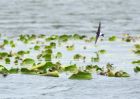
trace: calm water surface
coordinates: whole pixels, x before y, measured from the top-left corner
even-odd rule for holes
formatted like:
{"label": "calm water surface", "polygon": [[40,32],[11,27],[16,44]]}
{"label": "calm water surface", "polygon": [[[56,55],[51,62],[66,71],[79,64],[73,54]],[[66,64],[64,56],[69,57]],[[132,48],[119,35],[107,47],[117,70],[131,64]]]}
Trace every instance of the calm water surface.
{"label": "calm water surface", "polygon": [[[87,35],[91,35],[91,33],[95,32],[99,21],[101,21],[103,26],[102,32],[106,34],[105,38],[111,35],[115,35],[118,36],[123,33],[129,33],[135,35],[140,35],[140,0],[0,0],[0,31],[1,35],[16,36],[23,33],[29,34],[36,33],[43,33],[47,35],[58,33],[56,34],[65,33],[86,33]],[[80,81],[70,80],[63,76],[59,78],[44,77],[40,76],[16,75],[10,75],[6,78],[0,77],[0,99],[62,99],[116,99],[140,99],[140,75],[133,72],[133,65],[129,64],[132,61],[140,58],[139,56],[135,56],[131,51],[132,45],[134,44],[128,43],[130,44],[124,43],[120,44],[120,42],[109,43],[107,42],[100,42],[98,48],[105,48],[109,53],[102,58],[107,59],[107,61],[102,59],[101,63],[105,63],[108,61],[116,65],[120,68],[124,69],[131,74],[131,78],[110,78],[99,76],[93,75],[94,79],[87,81]],[[87,54],[93,53],[89,47],[89,51]],[[80,49],[75,50],[79,51]]]}

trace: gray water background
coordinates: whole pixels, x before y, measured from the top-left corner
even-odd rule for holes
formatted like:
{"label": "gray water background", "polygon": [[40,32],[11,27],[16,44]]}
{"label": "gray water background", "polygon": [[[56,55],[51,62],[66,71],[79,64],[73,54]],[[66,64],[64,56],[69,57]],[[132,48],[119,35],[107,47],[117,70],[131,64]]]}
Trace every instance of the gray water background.
{"label": "gray water background", "polygon": [[[29,34],[38,33],[43,33],[47,35],[53,34],[68,33],[85,33],[89,35],[96,32],[97,27],[100,20],[102,23],[102,32],[106,34],[106,36],[114,35],[118,36],[124,33],[129,33],[133,35],[140,34],[140,0],[0,0],[0,31],[1,35],[16,36],[23,33]],[[84,99],[82,98],[91,99],[140,99],[140,74],[134,74],[129,78],[110,78],[94,75],[93,76],[93,80],[86,81],[82,81],[70,80],[65,77],[56,78],[36,76],[24,75],[10,75],[6,78],[0,77],[0,99],[61,99]],[[109,49],[113,46],[112,53],[115,53],[116,57],[114,57],[116,62],[120,64],[119,60],[128,61],[135,59],[137,59],[137,57],[133,55],[124,48],[129,48],[133,46],[128,44],[128,45],[123,44],[119,46],[118,43],[100,43]],[[129,57],[132,55],[134,57]],[[125,62],[122,64],[125,65]],[[123,49],[121,46],[123,45]],[[121,56],[124,55],[124,57]]]}
{"label": "gray water background", "polygon": [[140,23],[139,25],[140,19],[139,17],[140,13],[140,1],[138,0],[0,0],[0,33],[6,33],[11,35],[15,35],[18,33],[71,33],[93,33],[93,31],[96,31],[99,21],[103,22],[102,23],[102,32],[106,34],[107,35],[111,34],[110,35],[114,34],[117,35],[120,33],[125,33],[138,34],[140,30]]}

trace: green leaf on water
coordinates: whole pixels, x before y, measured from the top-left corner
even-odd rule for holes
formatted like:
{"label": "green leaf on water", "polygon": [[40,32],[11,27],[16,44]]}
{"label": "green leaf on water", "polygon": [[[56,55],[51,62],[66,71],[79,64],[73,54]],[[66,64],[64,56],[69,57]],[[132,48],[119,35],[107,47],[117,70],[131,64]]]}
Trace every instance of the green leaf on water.
{"label": "green leaf on water", "polygon": [[20,70],[22,74],[34,74],[32,75],[37,74],[35,71],[27,69],[28,68],[21,68],[21,70]]}
{"label": "green leaf on water", "polygon": [[67,50],[69,51],[73,51],[74,49],[74,45],[69,45],[71,46],[66,46]]}
{"label": "green leaf on water", "polygon": [[73,72],[77,72],[78,70],[77,66],[76,65],[75,63],[74,65],[72,65],[65,67],[65,71]]}
{"label": "green leaf on water", "polygon": [[140,54],[140,50],[134,50],[135,55],[136,54]]}
{"label": "green leaf on water", "polygon": [[137,61],[133,61],[132,64],[140,64],[140,60],[135,60]]}
{"label": "green leaf on water", "polygon": [[25,54],[29,54],[30,52],[31,51],[26,51],[20,50],[22,51],[18,51],[17,54],[21,56],[23,56]]}
{"label": "green leaf on water", "polygon": [[31,65],[35,64],[35,61],[34,60],[30,58],[27,58],[23,60],[22,65]]}
{"label": "green leaf on water", "polygon": [[118,71],[115,73],[115,77],[130,77],[130,75],[126,72],[122,71]]}
{"label": "green leaf on water", "polygon": [[45,72],[46,73],[48,69],[53,67],[54,66],[56,65],[51,62],[47,62],[44,64],[40,64],[32,67],[31,70],[38,70],[43,71],[43,74]]}
{"label": "green leaf on water", "polygon": [[56,54],[56,58],[61,58],[62,57],[62,53],[61,52],[57,52]]}
{"label": "green leaf on water", "polygon": [[0,65],[0,74],[7,73],[8,73],[8,71],[4,66]]}
{"label": "green leaf on water", "polygon": [[45,38],[45,35],[43,34],[41,34],[37,37],[41,38]]}
{"label": "green leaf on water", "polygon": [[105,54],[106,52],[106,50],[102,49],[98,51],[100,54]]}
{"label": "green leaf on water", "polygon": [[19,69],[17,68],[11,68],[9,71],[10,74],[17,74],[19,71]]}
{"label": "green leaf on water", "polygon": [[69,40],[68,39],[71,37],[68,35],[64,35],[66,34],[59,36],[59,41],[65,42]]}
{"label": "green leaf on water", "polygon": [[3,42],[4,46],[5,45],[9,44],[9,41],[5,39]]}
{"label": "green leaf on water", "polygon": [[137,72],[135,73],[140,72],[140,66],[136,66],[134,69],[134,72]]}
{"label": "green leaf on water", "polygon": [[135,48],[138,49],[140,49],[140,44],[135,44]]}
{"label": "green leaf on water", "polygon": [[92,79],[92,74],[87,72],[79,71],[78,73],[74,74],[73,74],[68,78],[71,79],[84,80],[88,80]]}
{"label": "green leaf on water", "polygon": [[111,38],[110,36],[108,40],[111,41],[115,41],[117,39],[116,36],[111,36]]}
{"label": "green leaf on water", "polygon": [[79,54],[75,54],[73,57],[74,61],[75,60],[83,59],[83,56]]}
{"label": "green leaf on water", "polygon": [[52,55],[50,54],[47,54],[43,55],[43,58],[47,61],[51,61],[51,59]]}
{"label": "green leaf on water", "polygon": [[50,44],[51,48],[56,48],[56,43],[55,42],[51,42]]}
{"label": "green leaf on water", "polygon": [[40,48],[40,46],[36,45],[35,47],[34,45],[34,50],[39,50]]}
{"label": "green leaf on water", "polygon": [[10,45],[11,47],[15,47],[15,44],[13,40],[11,42],[10,40]]}
{"label": "green leaf on water", "polygon": [[46,76],[55,77],[59,77],[59,72],[58,71],[54,71],[52,72],[48,72],[44,74],[41,74],[41,76]]}
{"label": "green leaf on water", "polygon": [[47,38],[46,37],[46,41],[50,41],[57,40],[58,39],[58,35],[53,35],[51,36]]}
{"label": "green leaf on water", "polygon": [[2,59],[9,56],[10,55],[6,52],[0,52],[0,59]]}
{"label": "green leaf on water", "polygon": [[5,61],[6,64],[10,64],[11,61],[10,58],[6,58]]}

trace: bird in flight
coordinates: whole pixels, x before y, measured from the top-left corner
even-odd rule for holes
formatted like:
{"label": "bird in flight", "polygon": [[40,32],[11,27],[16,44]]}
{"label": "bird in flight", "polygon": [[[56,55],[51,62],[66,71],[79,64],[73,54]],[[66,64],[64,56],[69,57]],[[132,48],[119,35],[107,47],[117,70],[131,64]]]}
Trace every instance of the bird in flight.
{"label": "bird in flight", "polygon": [[99,37],[99,36],[103,36],[105,35],[101,33],[101,22],[99,22],[98,31],[97,29],[96,35],[95,44],[96,44]]}

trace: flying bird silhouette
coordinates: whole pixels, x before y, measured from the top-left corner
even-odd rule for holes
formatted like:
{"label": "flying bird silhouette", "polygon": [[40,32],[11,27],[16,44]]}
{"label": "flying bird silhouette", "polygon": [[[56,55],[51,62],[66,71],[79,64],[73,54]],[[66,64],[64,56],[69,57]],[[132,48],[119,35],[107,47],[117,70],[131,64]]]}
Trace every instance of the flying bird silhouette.
{"label": "flying bird silhouette", "polygon": [[97,29],[96,35],[95,44],[96,44],[99,37],[99,36],[103,36],[105,35],[101,33],[101,22],[99,22],[98,31]]}

